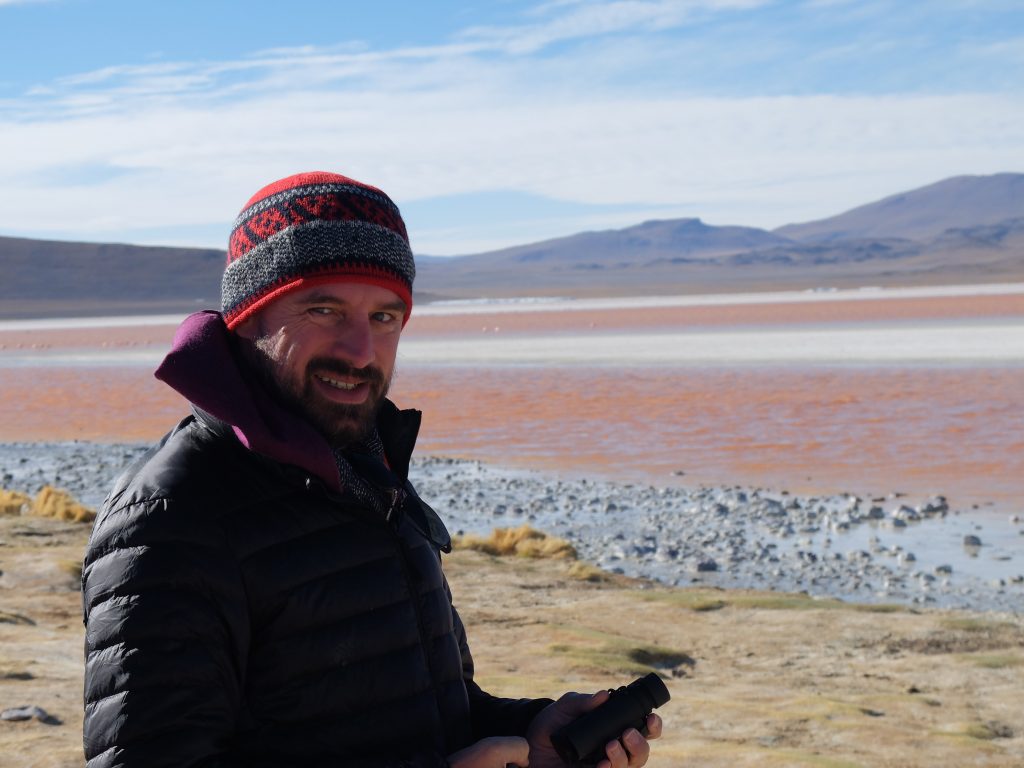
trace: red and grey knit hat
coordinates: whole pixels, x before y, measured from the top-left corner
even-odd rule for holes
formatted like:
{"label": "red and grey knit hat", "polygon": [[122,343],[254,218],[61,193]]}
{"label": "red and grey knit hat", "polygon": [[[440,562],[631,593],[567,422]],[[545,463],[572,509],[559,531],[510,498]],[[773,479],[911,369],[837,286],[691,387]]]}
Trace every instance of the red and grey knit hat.
{"label": "red and grey knit hat", "polygon": [[404,223],[396,204],[381,190],[335,173],[313,172],[290,176],[264,187],[251,198],[236,219],[230,236],[226,267],[222,281],[222,310],[227,327],[233,331],[239,324],[285,293],[321,283],[347,280],[373,284],[395,291],[411,311],[415,266]]}

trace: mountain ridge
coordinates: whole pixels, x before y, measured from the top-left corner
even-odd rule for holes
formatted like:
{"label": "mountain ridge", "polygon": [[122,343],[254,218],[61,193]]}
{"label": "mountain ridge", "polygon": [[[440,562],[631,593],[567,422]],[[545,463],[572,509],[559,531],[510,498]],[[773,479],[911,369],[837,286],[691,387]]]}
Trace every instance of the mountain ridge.
{"label": "mountain ridge", "polygon": [[[453,257],[417,256],[416,300],[557,296],[600,296],[773,290],[882,285],[1024,282],[1024,174],[1004,173],[990,176],[958,176],[884,198],[827,218],[768,230],[738,225],[712,226],[695,217],[649,220],[625,228],[589,231],[484,253]],[[184,312],[219,305],[219,285],[225,257],[224,250],[38,240],[0,237],[0,318]]]}

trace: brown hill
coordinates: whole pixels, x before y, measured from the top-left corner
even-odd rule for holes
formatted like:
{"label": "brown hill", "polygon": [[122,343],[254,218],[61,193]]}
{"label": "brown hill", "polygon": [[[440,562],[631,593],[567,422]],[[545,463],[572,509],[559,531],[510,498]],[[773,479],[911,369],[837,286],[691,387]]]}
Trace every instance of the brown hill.
{"label": "brown hill", "polygon": [[52,241],[0,237],[0,318],[50,316],[81,316],[178,313],[219,304],[219,288],[226,252],[218,250]]}
{"label": "brown hill", "polygon": [[[646,222],[626,229],[584,233],[482,254],[448,258],[418,256],[417,301],[493,297],[637,295],[876,286],[1024,281],[1024,173],[988,176],[959,177],[881,200],[829,219],[769,231],[741,226],[710,226],[695,218]],[[0,319],[17,317],[176,313],[219,305],[219,284],[225,256],[221,250],[42,241],[0,237]]]}
{"label": "brown hill", "polygon": [[788,225],[775,230],[775,234],[798,241],[828,241],[871,238],[902,238],[925,240],[937,237],[950,228],[972,228],[985,225],[995,225],[1006,220],[1024,216],[1024,173],[1002,173],[988,176],[961,176],[949,178],[921,188],[897,194],[826,219],[800,224]]}

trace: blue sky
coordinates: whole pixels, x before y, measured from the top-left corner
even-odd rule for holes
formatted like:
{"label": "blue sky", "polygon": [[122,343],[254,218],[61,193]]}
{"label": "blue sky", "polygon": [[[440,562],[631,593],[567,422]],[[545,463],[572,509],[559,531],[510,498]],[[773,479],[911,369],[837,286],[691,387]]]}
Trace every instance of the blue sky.
{"label": "blue sky", "polygon": [[565,0],[466,2],[334,2],[51,0],[0,0],[0,235],[223,247],[231,220],[248,197],[268,181],[302,170],[334,170],[382,187],[401,205],[417,253],[445,255],[475,252],[587,230],[626,226],[653,218],[699,217],[710,223],[773,227],[827,216],[880,197],[956,175],[1024,171],[1024,13],[1020,0],[788,0]]}

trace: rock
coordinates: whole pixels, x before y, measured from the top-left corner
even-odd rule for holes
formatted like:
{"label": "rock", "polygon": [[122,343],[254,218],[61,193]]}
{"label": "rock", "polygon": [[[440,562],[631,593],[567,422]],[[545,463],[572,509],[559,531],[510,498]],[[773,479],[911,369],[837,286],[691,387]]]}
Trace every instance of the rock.
{"label": "rock", "polygon": [[51,715],[41,708],[33,705],[6,709],[0,712],[0,720],[7,721],[23,721],[35,719],[44,724],[49,725],[63,725],[61,720]]}
{"label": "rock", "polygon": [[935,573],[943,575],[951,575],[953,571],[953,567],[948,564],[943,564],[935,568]]}
{"label": "rock", "polygon": [[709,558],[698,562],[696,570],[699,572],[717,572],[719,569],[718,563],[713,559]]}
{"label": "rock", "polygon": [[963,539],[963,545],[969,547],[978,547],[982,546],[982,541],[978,536],[972,535],[966,535]]}

